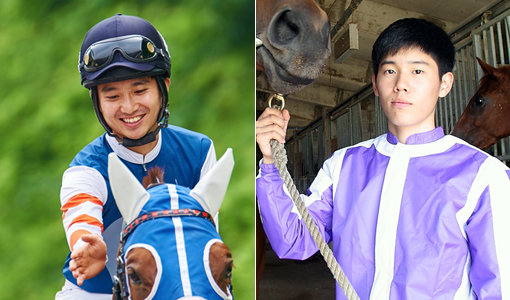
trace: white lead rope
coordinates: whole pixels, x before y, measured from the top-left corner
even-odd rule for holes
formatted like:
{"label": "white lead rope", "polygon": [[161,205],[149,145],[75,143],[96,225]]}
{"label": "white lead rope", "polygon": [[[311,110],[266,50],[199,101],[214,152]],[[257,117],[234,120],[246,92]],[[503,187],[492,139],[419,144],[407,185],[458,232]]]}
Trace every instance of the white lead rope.
{"label": "white lead rope", "polygon": [[[346,276],[343,271],[328,245],[323,238],[317,226],[314,222],[305,205],[301,198],[299,193],[286,167],[287,161],[286,151],[283,144],[273,139],[270,142],[273,159],[276,167],[289,192],[293,202],[301,216],[313,239],[328,266],[336,281],[342,289],[344,293],[349,300],[359,300],[359,297]],[[282,110],[284,105],[284,97],[280,94],[271,96],[269,106]],[[271,106],[271,101],[274,97],[281,101],[281,105],[275,105]]]}

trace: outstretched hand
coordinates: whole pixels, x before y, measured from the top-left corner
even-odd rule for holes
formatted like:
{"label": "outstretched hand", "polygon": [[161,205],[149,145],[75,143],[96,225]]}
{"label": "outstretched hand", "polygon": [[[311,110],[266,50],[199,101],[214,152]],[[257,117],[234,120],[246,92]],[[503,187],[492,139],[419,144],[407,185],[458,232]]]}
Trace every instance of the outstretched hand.
{"label": "outstretched hand", "polygon": [[273,163],[273,159],[271,151],[270,140],[274,139],[284,144],[287,127],[290,117],[288,110],[281,111],[277,109],[267,107],[256,122],[256,140],[263,157],[263,164],[269,164]]}
{"label": "outstretched hand", "polygon": [[89,279],[99,274],[104,269],[106,262],[107,248],[105,243],[100,236],[93,234],[85,234],[80,237],[85,243],[73,251],[71,255],[71,260],[69,264],[69,268],[73,275],[77,279],[77,283],[80,287],[85,279]]}

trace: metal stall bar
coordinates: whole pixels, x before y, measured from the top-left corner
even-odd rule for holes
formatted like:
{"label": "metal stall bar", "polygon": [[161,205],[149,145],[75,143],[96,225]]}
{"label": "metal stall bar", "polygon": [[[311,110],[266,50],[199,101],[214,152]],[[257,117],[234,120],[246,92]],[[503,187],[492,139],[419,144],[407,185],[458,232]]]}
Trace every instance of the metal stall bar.
{"label": "metal stall bar", "polygon": [[462,86],[463,90],[463,94],[464,96],[458,101],[459,107],[459,114],[457,115],[457,119],[459,119],[463,111],[463,110],[470,98],[470,95],[473,95],[467,90],[471,90],[471,80],[467,80],[471,78],[467,75],[471,73],[469,69],[470,67],[469,61],[470,63],[469,55],[466,53],[470,50],[468,49],[470,48],[466,47],[462,49],[461,50],[461,60],[459,63],[461,64],[463,71],[461,74],[462,75],[462,79],[464,83]]}
{"label": "metal stall bar", "polygon": [[507,59],[509,60],[505,60],[505,64],[510,64],[510,16],[507,16],[504,20],[504,21],[506,25],[504,28],[506,28],[505,32],[506,42],[506,49],[508,50],[507,55]]}

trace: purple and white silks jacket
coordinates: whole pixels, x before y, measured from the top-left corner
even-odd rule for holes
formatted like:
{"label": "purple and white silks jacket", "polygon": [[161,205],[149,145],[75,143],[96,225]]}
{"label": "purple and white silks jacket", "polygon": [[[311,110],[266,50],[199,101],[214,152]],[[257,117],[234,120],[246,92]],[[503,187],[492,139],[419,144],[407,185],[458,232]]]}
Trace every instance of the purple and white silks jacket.
{"label": "purple and white silks jacket", "polygon": [[[301,196],[326,241],[332,243],[333,253],[361,299],[510,299],[510,170],[497,159],[455,137],[443,134],[443,129],[439,127],[431,131],[410,136],[405,144],[399,143],[391,133],[336,151],[324,164],[308,191],[308,196]],[[280,258],[306,259],[318,250],[292,202],[274,164],[261,164],[256,189],[263,227],[274,250]],[[336,299],[346,299],[337,283]]]}

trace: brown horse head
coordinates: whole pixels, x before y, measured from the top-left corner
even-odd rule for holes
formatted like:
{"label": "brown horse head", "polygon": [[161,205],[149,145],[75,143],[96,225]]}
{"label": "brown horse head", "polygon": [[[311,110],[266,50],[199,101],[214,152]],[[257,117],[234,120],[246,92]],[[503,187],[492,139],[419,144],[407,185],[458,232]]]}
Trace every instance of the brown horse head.
{"label": "brown horse head", "polygon": [[456,136],[481,149],[486,149],[495,143],[500,139],[510,135],[510,66],[503,66],[495,68],[478,58],[477,59],[485,75],[481,78],[479,87],[456,124],[451,134]]}
{"label": "brown horse head", "polygon": [[156,167],[148,170],[148,174],[142,181],[147,191],[113,153],[109,158],[109,176],[116,203],[127,225],[122,233],[119,249],[117,271],[113,299],[127,299],[126,293],[134,300],[143,299],[214,299],[232,299],[231,288],[231,281],[233,262],[232,255],[229,249],[222,241],[211,216],[216,214],[223,199],[233,166],[233,159],[230,148],[210,171],[202,178],[192,190],[182,186],[164,183],[164,171]]}
{"label": "brown horse head", "polygon": [[256,0],[256,36],[263,43],[257,49],[257,70],[264,71],[270,84],[276,92],[283,94],[289,94],[313,82],[321,73],[330,54],[329,23],[326,13],[312,0]]}

